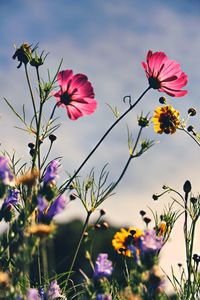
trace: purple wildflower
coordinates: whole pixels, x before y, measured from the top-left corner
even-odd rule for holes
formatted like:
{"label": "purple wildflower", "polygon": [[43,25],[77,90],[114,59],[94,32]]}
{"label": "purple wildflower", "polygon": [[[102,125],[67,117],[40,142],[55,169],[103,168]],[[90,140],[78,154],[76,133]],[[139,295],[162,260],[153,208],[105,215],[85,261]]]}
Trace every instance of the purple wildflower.
{"label": "purple wildflower", "polygon": [[27,300],[41,300],[41,297],[39,295],[37,290],[33,288],[30,288],[27,293]]}
{"label": "purple wildflower", "polygon": [[108,277],[111,275],[113,270],[112,263],[111,261],[106,258],[108,258],[108,254],[104,253],[100,253],[97,258],[96,262],[95,263],[94,276],[95,278]]}
{"label": "purple wildflower", "polygon": [[40,195],[39,195],[37,199],[38,201],[38,207],[37,205],[38,211],[38,219],[39,223],[41,220],[41,223],[44,218],[45,220],[45,210],[46,210],[48,206],[48,202],[45,198]]}
{"label": "purple wildflower", "polygon": [[64,207],[65,209],[65,204],[66,200],[64,196],[62,195],[60,195],[51,205],[47,212],[47,216],[50,220],[51,219],[56,215],[63,211]]}
{"label": "purple wildflower", "polygon": [[96,296],[96,300],[112,300],[112,296],[110,295],[101,294],[97,294]]}
{"label": "purple wildflower", "polygon": [[152,230],[145,230],[144,232],[144,236],[141,236],[139,240],[139,247],[142,253],[150,252],[157,253],[161,248],[163,244],[163,238],[162,236],[158,236],[157,237],[156,232],[153,228]]}
{"label": "purple wildflower", "polygon": [[49,223],[53,218],[55,216],[61,212],[62,212],[65,206],[65,202],[66,200],[64,196],[62,195],[61,195],[56,199],[54,201],[50,206],[48,209],[49,204],[47,200],[43,197],[40,194],[38,197],[38,207],[37,205],[38,211],[38,221],[41,222]]}
{"label": "purple wildflower", "polygon": [[52,281],[52,283],[51,281],[50,286],[47,292],[48,299],[53,300],[51,299],[61,298],[65,298],[65,296],[61,295],[61,291],[59,285],[58,285],[56,280]]}
{"label": "purple wildflower", "polygon": [[6,157],[0,156],[0,181],[1,181],[6,185],[7,185],[11,183],[14,177],[13,176],[9,167],[8,159]]}
{"label": "purple wildflower", "polygon": [[58,160],[53,160],[53,162],[52,160],[48,166],[47,166],[43,180],[45,184],[48,184],[54,181],[58,176],[58,170],[59,164],[60,164]]}
{"label": "purple wildflower", "polygon": [[17,189],[10,189],[8,192],[8,197],[4,200],[3,207],[5,209],[11,205],[15,205],[19,203],[20,191]]}

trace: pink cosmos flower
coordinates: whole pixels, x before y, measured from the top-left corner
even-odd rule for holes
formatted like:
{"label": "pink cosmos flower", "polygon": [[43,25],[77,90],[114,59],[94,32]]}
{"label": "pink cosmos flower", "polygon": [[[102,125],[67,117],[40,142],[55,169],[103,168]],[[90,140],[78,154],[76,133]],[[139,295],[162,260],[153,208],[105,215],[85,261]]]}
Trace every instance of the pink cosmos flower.
{"label": "pink cosmos flower", "polygon": [[51,94],[55,97],[57,102],[57,106],[61,106],[66,108],[68,116],[71,120],[75,120],[82,116],[91,114],[95,111],[97,104],[96,100],[94,98],[94,93],[93,88],[86,75],[82,74],[78,74],[74,75],[72,70],[66,70],[58,73],[57,79],[60,87],[60,90]]}
{"label": "pink cosmos flower", "polygon": [[187,75],[181,70],[180,66],[176,61],[168,59],[168,58],[164,52],[157,52],[153,53],[150,49],[147,54],[146,61],[148,62],[142,62],[142,65],[146,73],[147,79],[148,77],[150,87],[154,89],[158,89],[159,92],[164,92],[173,97],[181,97],[187,94],[187,90],[181,90],[187,83]]}

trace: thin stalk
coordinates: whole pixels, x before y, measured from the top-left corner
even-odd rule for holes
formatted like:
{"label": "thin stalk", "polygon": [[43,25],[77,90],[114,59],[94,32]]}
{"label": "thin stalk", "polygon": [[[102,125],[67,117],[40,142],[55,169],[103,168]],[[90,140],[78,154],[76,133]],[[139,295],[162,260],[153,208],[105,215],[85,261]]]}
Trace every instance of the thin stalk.
{"label": "thin stalk", "polygon": [[[191,234],[191,238],[189,251],[189,255],[188,259],[189,259],[187,266],[188,264],[188,281],[190,284],[191,286],[191,281],[192,265],[192,257],[193,251],[194,239],[195,235],[196,223],[198,219],[198,215],[193,221],[191,226],[192,226]],[[188,296],[190,292],[189,288],[188,287]]]}
{"label": "thin stalk", "polygon": [[46,240],[42,240],[41,243],[41,250],[40,248],[42,257],[43,277],[43,282],[44,284],[43,283],[44,287],[46,282],[47,282],[48,278],[48,264],[47,253]]}
{"label": "thin stalk", "polygon": [[[40,96],[40,104],[38,117],[37,124],[36,140],[35,145],[35,152],[32,163],[32,170],[35,167],[36,159],[38,159],[38,170],[40,170],[40,140],[39,142],[40,136],[40,132],[41,122],[43,106],[44,103],[42,97],[41,88],[40,83],[41,85],[39,71],[37,67],[36,70],[36,71],[38,83]],[[35,113],[35,110],[34,111]]]}
{"label": "thin stalk", "polygon": [[184,129],[186,128],[179,128],[177,129],[181,130],[191,137],[200,148],[200,144],[195,138],[195,137],[186,130]]}
{"label": "thin stalk", "polygon": [[40,248],[38,244],[37,251],[37,262],[38,272],[39,282],[39,286],[42,286],[41,269],[41,263],[40,252]]}
{"label": "thin stalk", "polygon": [[190,280],[191,274],[189,265],[191,264],[189,263],[190,257],[189,245],[188,232],[188,213],[187,209],[188,197],[189,193],[187,192],[185,192],[185,205],[184,222],[184,234],[185,240],[186,260],[188,272],[187,289],[187,296],[189,296],[190,292],[191,283]]}
{"label": "thin stalk", "polygon": [[45,164],[47,160],[49,155],[52,148],[53,142],[51,142],[47,153],[41,165],[41,170]]}
{"label": "thin stalk", "polygon": [[37,112],[34,98],[31,85],[28,73],[27,66],[25,63],[25,72],[28,85],[31,97],[33,107],[36,124],[36,128],[38,123],[37,118]]}
{"label": "thin stalk", "polygon": [[79,241],[73,258],[71,265],[69,269],[68,274],[64,288],[65,291],[66,289],[66,288],[68,284],[69,278],[70,280],[71,273],[73,269],[78,253],[84,236],[85,232],[87,228],[90,216],[92,213],[91,209],[90,211],[87,212],[87,216],[83,227]]}
{"label": "thin stalk", "polygon": [[140,96],[136,101],[134,104],[130,105],[130,107],[112,124],[99,141],[89,154],[82,163],[71,178],[69,180],[66,184],[66,185],[61,191],[61,193],[64,193],[65,189],[66,190],[77,175],[85,164],[93,154],[103,141],[114,127],[130,112],[139,102],[142,98],[151,88],[150,85]]}
{"label": "thin stalk", "polygon": [[111,192],[115,189],[122,179],[127,170],[130,163],[133,158],[137,157],[137,155],[134,155],[134,153],[138,144],[143,128],[141,127],[138,134],[135,144],[133,148],[132,154],[129,157],[122,172],[117,180],[111,187],[105,195],[100,199],[100,203],[98,201],[98,205],[104,201]]}

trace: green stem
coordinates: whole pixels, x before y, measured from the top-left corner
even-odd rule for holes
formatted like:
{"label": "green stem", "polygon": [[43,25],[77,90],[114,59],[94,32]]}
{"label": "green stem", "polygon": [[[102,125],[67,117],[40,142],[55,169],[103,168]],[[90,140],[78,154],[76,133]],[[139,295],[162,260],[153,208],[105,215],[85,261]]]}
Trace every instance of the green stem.
{"label": "green stem", "polygon": [[188,256],[187,260],[188,258],[188,265],[187,263],[188,269],[188,296],[189,296],[191,288],[191,282],[192,266],[192,261],[193,251],[194,241],[196,225],[198,219],[198,215],[192,222],[191,236],[189,237],[191,238],[189,250]]}
{"label": "green stem", "polygon": [[31,85],[28,73],[27,66],[25,63],[25,72],[28,85],[31,97],[33,107],[35,120],[36,122],[36,128],[38,124],[37,117],[37,112],[34,98]]}
{"label": "green stem", "polygon": [[42,286],[42,282],[41,271],[41,264],[40,251],[40,247],[38,244],[37,251],[37,261],[38,273],[39,281],[39,285]]}
{"label": "green stem", "polygon": [[73,268],[79,251],[81,245],[86,229],[87,229],[90,216],[92,213],[92,211],[88,211],[87,214],[87,216],[83,227],[79,241],[73,258],[71,265],[69,269],[68,274],[64,288],[65,291],[68,284]]}
{"label": "green stem", "polygon": [[191,137],[200,148],[200,144],[195,138],[195,137],[186,130],[184,129],[186,128],[179,128],[177,129],[181,130]]}
{"label": "green stem", "polygon": [[140,96],[136,101],[134,104],[130,105],[130,107],[112,124],[99,141],[89,154],[82,163],[71,178],[68,181],[65,186],[65,187],[62,188],[61,193],[65,193],[64,192],[70,185],[74,179],[80,171],[85,164],[93,154],[103,141],[114,127],[130,112],[139,102],[147,92],[148,91],[152,88],[149,86]]}
{"label": "green stem", "polygon": [[127,170],[130,163],[133,158],[137,157],[137,155],[134,155],[134,153],[138,144],[143,128],[141,127],[138,134],[135,144],[133,148],[132,153],[129,157],[123,170],[116,182],[115,182],[107,192],[100,200],[100,201],[97,202],[97,206],[96,207],[100,205],[112,192],[117,186],[119,184]]}
{"label": "green stem", "polygon": [[45,283],[48,281],[48,264],[47,253],[46,240],[42,240],[41,243],[41,251],[42,259],[43,275],[43,282],[44,284],[43,284],[45,288]]}

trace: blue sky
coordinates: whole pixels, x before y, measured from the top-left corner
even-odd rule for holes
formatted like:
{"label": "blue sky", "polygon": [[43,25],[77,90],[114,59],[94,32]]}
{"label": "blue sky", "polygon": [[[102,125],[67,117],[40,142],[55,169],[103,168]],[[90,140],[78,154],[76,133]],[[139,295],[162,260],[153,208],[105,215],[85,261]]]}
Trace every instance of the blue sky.
{"label": "blue sky", "polygon": [[[108,127],[115,119],[105,103],[117,106],[122,113],[127,108],[122,99],[124,95],[131,95],[135,100],[147,86],[147,81],[140,62],[145,59],[148,50],[163,51],[172,59],[177,60],[189,77],[188,87],[188,95],[178,99],[168,98],[169,102],[186,117],[188,108],[194,106],[199,110],[200,88],[199,90],[200,76],[199,68],[200,62],[200,39],[199,35],[200,21],[200,2],[196,0],[189,1],[183,0],[160,1],[108,0],[76,0],[72,1],[64,0],[41,0],[27,1],[13,0],[7,1],[1,0],[0,5],[1,26],[0,31],[0,79],[1,85],[0,96],[8,98],[19,110],[29,97],[22,69],[16,69],[17,63],[11,59],[14,52],[13,44],[19,45],[24,42],[35,44],[39,42],[40,50],[44,49],[50,53],[47,60],[47,66],[53,74],[63,57],[63,69],[72,68],[75,73],[85,73],[94,86],[98,107],[94,115],[80,119],[76,122],[72,122],[67,118],[64,109],[58,111],[62,125],[58,132],[58,139],[54,149],[55,156],[59,155],[63,156],[63,174],[67,171],[72,172],[76,169]],[[180,191],[185,180],[190,179],[193,185],[194,193],[198,193],[199,183],[199,150],[193,142],[186,136],[179,132],[173,136],[159,136],[154,133],[152,124],[144,133],[144,138],[152,138],[159,142],[149,151],[131,165],[121,185],[117,188],[116,195],[104,203],[103,207],[107,209],[108,220],[114,224],[123,225],[127,224],[136,225],[140,224],[139,210],[151,208],[158,211],[171,200],[167,197],[159,202],[153,202],[151,198],[153,193],[160,192],[163,184],[169,184]],[[126,161],[128,153],[127,146],[126,123],[132,130],[133,134],[137,132],[136,119],[141,111],[153,113],[161,94],[156,91],[150,91],[136,108],[112,133],[95,154],[81,173],[85,176],[94,165],[97,173],[109,161],[110,180],[115,180]],[[26,144],[31,139],[12,127],[15,125],[15,119],[2,101],[0,123],[6,130],[1,133],[1,140],[2,148],[14,149],[26,159],[28,151]],[[62,219],[67,220],[75,216],[85,217],[80,204],[75,201],[69,205]],[[193,123],[199,128],[198,114]],[[42,74],[45,78],[47,68],[43,67]],[[26,104],[27,114],[31,112]]]}

